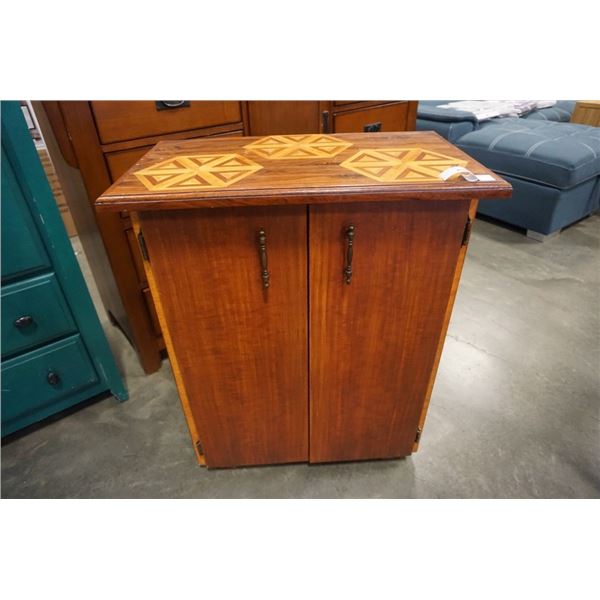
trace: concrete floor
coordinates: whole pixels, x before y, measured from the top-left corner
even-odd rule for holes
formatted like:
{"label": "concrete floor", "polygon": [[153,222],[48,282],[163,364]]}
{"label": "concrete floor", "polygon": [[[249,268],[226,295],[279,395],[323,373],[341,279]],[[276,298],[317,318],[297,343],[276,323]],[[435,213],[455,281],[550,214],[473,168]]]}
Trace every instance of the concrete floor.
{"label": "concrete floor", "polygon": [[[132,350],[119,331],[104,321],[110,342],[126,379],[131,399],[121,405],[110,396],[10,441],[2,447],[2,496],[6,498],[516,498],[600,498],[600,214],[575,225],[543,244],[527,239],[523,234],[482,220],[476,222],[419,452],[403,460],[307,466],[297,465],[209,471],[196,465],[168,360],[158,373],[145,377]],[[79,253],[84,271],[88,272],[84,256]]]}

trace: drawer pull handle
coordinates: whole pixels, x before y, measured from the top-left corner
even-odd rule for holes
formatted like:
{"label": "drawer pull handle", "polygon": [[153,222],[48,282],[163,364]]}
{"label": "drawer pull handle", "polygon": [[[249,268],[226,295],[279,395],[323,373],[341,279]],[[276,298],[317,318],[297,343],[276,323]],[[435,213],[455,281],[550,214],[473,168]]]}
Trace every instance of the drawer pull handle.
{"label": "drawer pull handle", "polygon": [[155,104],[157,110],[165,110],[186,107],[190,107],[190,101],[180,100],[163,100],[161,101],[156,101]]}
{"label": "drawer pull handle", "polygon": [[350,284],[352,278],[353,270],[352,272],[353,249],[353,245],[355,233],[355,229],[354,225],[349,225],[346,231],[346,241],[347,245],[346,250],[346,262],[344,268],[344,276],[346,284]]}
{"label": "drawer pull handle", "polygon": [[51,385],[55,386],[56,385],[60,382],[60,378],[58,374],[54,371],[50,371],[47,375],[47,382]]}
{"label": "drawer pull handle", "polygon": [[29,315],[25,315],[18,318],[14,321],[14,326],[19,329],[23,329],[32,325],[34,321],[33,317]]}
{"label": "drawer pull handle", "polygon": [[263,228],[260,228],[258,236],[259,248],[259,252],[261,268],[261,276],[263,283],[263,287],[268,289],[269,285],[270,275],[268,269],[268,263],[266,243],[266,234]]}
{"label": "drawer pull handle", "polygon": [[373,123],[364,125],[363,127],[363,131],[366,132],[380,132],[382,127],[382,123],[380,122],[375,122]]}
{"label": "drawer pull handle", "polygon": [[322,114],[322,132],[325,133],[330,133],[330,115],[329,111],[323,111]]}

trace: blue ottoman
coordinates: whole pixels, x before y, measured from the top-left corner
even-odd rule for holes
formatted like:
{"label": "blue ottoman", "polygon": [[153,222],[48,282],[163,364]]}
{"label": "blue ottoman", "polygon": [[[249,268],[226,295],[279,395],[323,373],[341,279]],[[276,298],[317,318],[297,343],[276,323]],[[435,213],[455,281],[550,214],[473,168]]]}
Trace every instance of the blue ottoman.
{"label": "blue ottoman", "polygon": [[592,213],[598,209],[600,201],[600,128],[536,119],[494,119],[477,130],[463,135],[455,144],[474,158],[503,177],[513,185],[513,194],[510,200],[487,200],[480,202],[478,212],[526,229],[529,236],[542,241],[548,236]]}

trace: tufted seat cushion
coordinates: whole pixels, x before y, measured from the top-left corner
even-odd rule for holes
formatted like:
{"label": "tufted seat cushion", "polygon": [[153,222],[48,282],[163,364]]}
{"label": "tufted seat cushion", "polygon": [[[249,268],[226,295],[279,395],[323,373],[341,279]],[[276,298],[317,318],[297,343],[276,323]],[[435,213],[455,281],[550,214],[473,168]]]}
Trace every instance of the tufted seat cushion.
{"label": "tufted seat cushion", "polygon": [[575,101],[558,101],[554,106],[533,111],[530,113],[523,116],[522,118],[537,120],[545,120],[563,122],[569,122],[575,106]]}
{"label": "tufted seat cushion", "polygon": [[457,143],[459,147],[489,168],[500,174],[513,176],[562,189],[570,188],[600,174],[600,128],[559,122],[531,119],[506,118],[492,120],[480,129],[464,135]]}

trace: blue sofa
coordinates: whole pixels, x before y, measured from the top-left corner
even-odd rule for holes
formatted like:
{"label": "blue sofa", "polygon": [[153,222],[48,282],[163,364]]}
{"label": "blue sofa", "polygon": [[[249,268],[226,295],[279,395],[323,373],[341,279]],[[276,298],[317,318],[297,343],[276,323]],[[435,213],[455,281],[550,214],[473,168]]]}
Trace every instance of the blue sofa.
{"label": "blue sofa", "polygon": [[[418,106],[417,121],[417,130],[433,130],[437,132],[453,144],[464,135],[501,119],[495,119],[479,123],[473,114],[465,111],[441,108],[437,106],[451,102],[453,100],[433,100],[429,101],[420,101]],[[569,122],[575,105],[575,101],[559,101],[552,107],[533,111],[522,117],[522,119],[563,122]]]}
{"label": "blue sofa", "polygon": [[597,210],[600,203],[600,128],[568,123],[575,103],[567,101],[558,102],[554,107],[534,111],[521,118],[497,118],[479,123],[471,113],[436,107],[446,101],[429,101],[419,103],[417,126],[418,130],[434,130],[510,182],[513,187],[513,197],[508,200],[486,200],[480,202],[477,212],[526,229],[529,236],[540,241]]}

